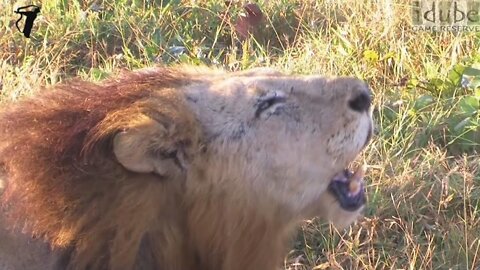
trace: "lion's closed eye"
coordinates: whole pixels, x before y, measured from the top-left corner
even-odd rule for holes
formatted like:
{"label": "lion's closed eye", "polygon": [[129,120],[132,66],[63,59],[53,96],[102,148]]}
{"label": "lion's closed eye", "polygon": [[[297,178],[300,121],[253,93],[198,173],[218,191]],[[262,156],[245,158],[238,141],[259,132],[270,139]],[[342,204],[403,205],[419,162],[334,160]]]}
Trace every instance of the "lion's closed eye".
{"label": "lion's closed eye", "polygon": [[274,114],[278,112],[278,108],[282,108],[285,103],[287,99],[286,95],[283,92],[279,91],[275,91],[273,92],[267,93],[259,97],[257,102],[256,105],[255,117],[260,117],[265,114],[269,115]]}

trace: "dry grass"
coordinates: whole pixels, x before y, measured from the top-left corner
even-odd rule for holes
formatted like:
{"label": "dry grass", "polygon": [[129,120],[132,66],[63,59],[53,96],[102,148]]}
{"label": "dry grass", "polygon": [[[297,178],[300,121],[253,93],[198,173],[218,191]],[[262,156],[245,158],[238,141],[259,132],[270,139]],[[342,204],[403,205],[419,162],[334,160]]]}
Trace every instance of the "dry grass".
{"label": "dry grass", "polygon": [[[242,11],[240,6],[226,7],[223,1],[185,1],[179,6],[160,1],[109,1],[102,13],[91,11],[85,2],[43,0],[42,15],[36,22],[32,39],[27,41],[13,26],[15,19],[10,1],[0,3],[0,87],[2,100],[13,100],[33,92],[37,84],[52,84],[75,75],[94,80],[101,79],[117,68],[135,68],[158,63],[182,62],[221,65],[231,69],[244,69],[255,66],[273,66],[292,72],[358,76],[367,80],[375,93],[377,135],[363,158],[371,165],[368,180],[369,207],[365,218],[345,232],[340,233],[315,221],[307,222],[296,238],[295,247],[284,262],[287,269],[480,269],[480,162],[478,142],[472,142],[473,147],[452,151],[457,142],[445,136],[444,120],[455,112],[440,104],[446,96],[438,95],[427,111],[415,110],[415,100],[429,91],[412,82],[445,79],[456,63],[478,63],[480,41],[476,33],[438,33],[416,32],[411,29],[409,1],[352,1],[266,1],[260,4],[265,14],[265,24],[257,30],[256,37],[240,43],[232,29],[232,20]],[[222,21],[220,12],[229,13],[233,19]]]}

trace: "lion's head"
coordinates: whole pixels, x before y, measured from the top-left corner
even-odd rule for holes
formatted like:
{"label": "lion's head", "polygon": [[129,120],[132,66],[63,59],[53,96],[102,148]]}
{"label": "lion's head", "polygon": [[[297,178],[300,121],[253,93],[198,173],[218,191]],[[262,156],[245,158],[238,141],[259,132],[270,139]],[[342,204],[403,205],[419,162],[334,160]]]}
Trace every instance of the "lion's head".
{"label": "lion's head", "polygon": [[[215,174],[222,170],[222,177],[211,177],[219,182],[228,179],[238,185],[234,188],[247,188],[253,196],[268,197],[297,211],[316,198],[324,191],[328,182],[335,174],[346,168],[366,145],[372,132],[372,122],[369,110],[370,102],[370,93],[366,84],[358,79],[348,78],[327,78],[319,76],[289,76],[269,70],[259,69],[247,73],[213,76],[202,82],[186,87],[184,91],[188,107],[192,110],[203,131],[207,147],[208,162],[215,164]],[[204,168],[205,157],[200,154],[194,163]]]}
{"label": "lion's head", "polygon": [[[199,250],[203,242],[231,234],[230,222],[235,229],[241,224],[255,228],[248,219],[265,219],[286,224],[311,215],[311,207],[325,199],[327,187],[332,179],[352,162],[369,141],[372,131],[369,89],[363,81],[352,78],[328,78],[321,76],[291,76],[269,69],[258,69],[234,73],[181,67],[177,68],[151,68],[127,73],[99,84],[76,81],[54,87],[53,91],[44,91],[36,97],[11,105],[0,113],[0,160],[6,169],[9,180],[3,202],[11,208],[12,216],[23,220],[34,234],[45,236],[55,247],[74,247],[73,263],[79,267],[99,266],[108,259],[110,267],[134,262],[145,237],[153,237],[149,242],[158,242],[165,238],[150,236],[168,226],[172,236],[186,232],[182,239]],[[205,218],[212,220],[211,232],[205,232],[206,237],[198,237],[195,228]],[[104,249],[108,250],[108,256],[92,259]],[[128,239],[119,232],[123,229],[129,233]],[[222,241],[218,249],[228,249]],[[203,263],[213,265],[212,258]],[[169,255],[164,255],[160,261],[164,262]],[[335,203],[335,198],[327,203]]]}

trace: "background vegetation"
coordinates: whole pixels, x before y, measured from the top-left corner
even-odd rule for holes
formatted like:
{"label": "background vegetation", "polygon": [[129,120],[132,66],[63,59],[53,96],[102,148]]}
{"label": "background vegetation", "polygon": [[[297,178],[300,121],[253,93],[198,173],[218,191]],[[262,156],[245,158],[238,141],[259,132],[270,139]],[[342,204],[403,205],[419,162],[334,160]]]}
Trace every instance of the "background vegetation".
{"label": "background vegetation", "polygon": [[99,80],[121,68],[133,69],[156,64],[190,63],[220,66],[234,71],[259,66],[273,66],[288,72],[356,76],[367,80],[375,94],[376,137],[362,158],[370,165],[368,179],[369,206],[362,220],[345,232],[337,232],[331,227],[314,220],[307,222],[299,233],[294,247],[285,260],[285,269],[480,269],[480,89],[480,44],[479,33],[430,32],[414,31],[411,26],[410,0],[336,1],[332,0],[302,1],[273,0],[256,2],[262,13],[260,20],[243,7],[244,2],[211,0],[207,1],[151,1],[143,0],[87,1],[41,0],[42,12],[35,22],[31,40],[25,38],[13,26],[18,16],[12,12],[16,7],[33,2],[4,0],[0,5],[0,103],[14,100],[37,91],[37,85],[50,85],[77,75],[89,80]]}

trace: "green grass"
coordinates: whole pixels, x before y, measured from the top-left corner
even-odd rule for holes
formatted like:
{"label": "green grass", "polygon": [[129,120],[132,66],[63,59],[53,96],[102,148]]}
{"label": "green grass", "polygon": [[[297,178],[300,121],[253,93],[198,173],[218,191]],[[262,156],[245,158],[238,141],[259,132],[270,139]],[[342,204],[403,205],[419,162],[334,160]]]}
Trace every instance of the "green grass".
{"label": "green grass", "polygon": [[[254,32],[254,37],[240,42],[232,24],[243,11],[240,5],[225,6],[224,1],[105,1],[102,12],[93,12],[85,1],[43,0],[41,16],[36,21],[32,38],[27,41],[14,27],[16,17],[9,1],[0,3],[0,102],[11,101],[34,92],[39,84],[53,84],[76,75],[89,80],[98,80],[121,68],[131,69],[158,64],[190,63],[221,66],[231,70],[239,70],[259,66],[273,66],[288,72],[355,76],[367,80],[375,94],[375,116],[377,134],[362,158],[370,165],[368,180],[369,206],[363,219],[346,232],[338,233],[331,227],[314,220],[307,222],[299,232],[294,248],[285,260],[285,269],[478,269],[480,265],[480,119],[480,91],[475,87],[480,75],[477,69],[480,65],[480,33],[416,32],[411,29],[410,6],[408,0],[360,1],[292,1],[280,0],[259,2],[265,16],[264,23]],[[472,80],[470,87],[461,87],[461,75],[468,75]],[[229,14],[230,19],[222,19],[221,13]]]}

